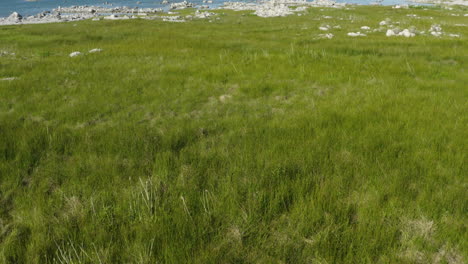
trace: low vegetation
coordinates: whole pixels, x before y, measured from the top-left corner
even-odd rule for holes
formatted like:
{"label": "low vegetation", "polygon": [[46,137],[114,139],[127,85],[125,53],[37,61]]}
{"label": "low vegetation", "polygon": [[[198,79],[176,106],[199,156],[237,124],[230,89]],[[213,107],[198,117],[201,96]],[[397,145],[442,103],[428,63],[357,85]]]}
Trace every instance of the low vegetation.
{"label": "low vegetation", "polygon": [[[218,11],[218,19],[188,21],[184,23],[138,20],[65,23],[0,27],[0,78],[11,78],[0,81],[0,263],[466,263],[468,250],[467,147],[468,54],[466,17],[467,9],[366,7],[347,9],[310,8],[304,15],[275,18],[259,18],[247,12]],[[414,27],[426,31],[434,24],[461,37],[421,35],[409,38],[385,36],[385,31],[366,33],[366,37],[349,37],[346,33],[361,31],[361,27],[379,28],[379,22],[388,18],[402,28]],[[333,39],[319,39],[319,27],[329,24]],[[79,50],[82,55],[70,58],[69,54]],[[102,52],[86,53],[98,47]]]}

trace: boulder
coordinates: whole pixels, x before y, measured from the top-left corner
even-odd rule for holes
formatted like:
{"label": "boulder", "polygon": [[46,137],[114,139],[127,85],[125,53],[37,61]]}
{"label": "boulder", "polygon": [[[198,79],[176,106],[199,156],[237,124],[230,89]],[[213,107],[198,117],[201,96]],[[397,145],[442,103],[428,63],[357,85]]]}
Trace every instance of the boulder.
{"label": "boulder", "polygon": [[9,17],[8,15],[7,21],[12,22],[21,22],[22,18],[23,18],[19,13],[15,12],[13,12]]}

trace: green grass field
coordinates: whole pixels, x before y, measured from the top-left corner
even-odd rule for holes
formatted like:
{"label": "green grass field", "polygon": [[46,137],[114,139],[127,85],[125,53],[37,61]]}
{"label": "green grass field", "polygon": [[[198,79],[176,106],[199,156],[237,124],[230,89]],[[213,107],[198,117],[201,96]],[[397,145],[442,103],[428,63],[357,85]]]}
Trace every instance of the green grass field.
{"label": "green grass field", "polygon": [[[0,81],[0,263],[436,263],[459,264],[468,262],[468,170],[467,166],[468,96],[468,45],[467,8],[398,9],[364,6],[345,9],[310,8],[306,15],[277,18],[260,18],[245,12],[219,11],[219,20],[197,20],[181,23],[142,20],[65,23],[0,27],[0,50],[17,53],[0,57],[0,78],[17,77],[14,81]],[[384,31],[357,38],[345,36],[365,26],[378,29],[378,23],[387,18],[400,23],[400,28],[414,27],[427,31],[434,24],[440,24],[445,32],[460,34],[460,38],[444,36],[386,37]],[[318,39],[318,26],[342,26],[329,31],[336,36],[332,39]],[[92,48],[102,48],[102,53],[86,54]],[[70,59],[69,54],[76,50],[84,54]],[[410,18],[406,14],[417,14],[421,19]]]}

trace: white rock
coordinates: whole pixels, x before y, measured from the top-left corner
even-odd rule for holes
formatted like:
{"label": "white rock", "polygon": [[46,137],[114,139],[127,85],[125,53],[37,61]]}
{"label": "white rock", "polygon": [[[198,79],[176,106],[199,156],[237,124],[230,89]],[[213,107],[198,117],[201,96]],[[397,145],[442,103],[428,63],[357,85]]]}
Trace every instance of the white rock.
{"label": "white rock", "polygon": [[170,7],[172,9],[181,9],[190,8],[194,6],[193,4],[186,1],[182,1],[184,2],[175,3],[171,4]]}
{"label": "white rock", "polygon": [[105,17],[104,18],[104,19],[109,20],[126,20],[131,18],[125,15],[123,16],[119,16],[115,14],[113,14]]}
{"label": "white rock", "polygon": [[14,12],[9,16],[8,16],[6,20],[10,22],[21,22],[22,18],[23,18],[19,13],[15,12]]}
{"label": "white rock", "polygon": [[163,16],[163,21],[168,22],[174,22],[178,23],[187,22],[180,16]]}
{"label": "white rock", "polygon": [[3,56],[15,56],[16,54],[12,52],[4,51],[0,50],[0,57]]}
{"label": "white rock", "polygon": [[429,31],[438,32],[442,32],[442,27],[441,29],[440,25],[433,24],[435,25],[432,25],[430,29],[429,30]]}
{"label": "white rock", "polygon": [[319,27],[319,30],[326,31],[327,31],[329,30],[329,26],[325,26],[323,27]]}
{"label": "white rock", "polygon": [[382,21],[378,24],[381,26],[387,25],[387,21]]}
{"label": "white rock", "polygon": [[394,31],[392,29],[388,29],[386,33],[387,38],[388,37],[395,36],[396,35]]}
{"label": "white rock", "polygon": [[221,95],[219,98],[220,101],[223,102],[224,102],[231,98],[233,96],[226,94],[228,95]]}
{"label": "white rock", "polygon": [[102,51],[102,49],[96,48],[97,49],[93,49],[88,52],[90,53],[97,53]]}
{"label": "white rock", "polygon": [[366,26],[362,26],[361,29],[364,30],[370,30],[370,27]]}
{"label": "white rock", "polygon": [[82,54],[83,53],[77,51],[75,52],[70,53],[69,57],[76,57]]}
{"label": "white rock", "polygon": [[5,78],[0,78],[0,81],[11,81],[19,79],[16,77],[7,77]]}
{"label": "white rock", "polygon": [[458,34],[448,34],[449,37],[454,37],[458,38],[461,36]]}
{"label": "white rock", "polygon": [[442,32],[438,32],[433,31],[429,32],[432,33],[430,34],[436,37],[440,37],[442,34]]}
{"label": "white rock", "polygon": [[[345,7],[346,3],[337,3],[331,0],[315,0],[311,2],[308,2],[304,0],[273,0],[269,1],[259,1],[256,3],[232,2],[224,2],[223,6],[218,9],[228,9],[238,11],[243,11],[250,10],[255,11],[254,14],[261,17],[275,17],[291,15],[297,12],[305,11],[305,7],[313,6],[311,7],[329,7],[338,8]],[[289,7],[297,7],[294,9]]]}
{"label": "white rock", "polygon": [[414,37],[415,35],[415,34],[411,32],[407,29],[405,29],[398,34],[399,36],[410,37]]}
{"label": "white rock", "polygon": [[331,39],[335,36],[333,34],[329,33],[325,34],[319,34],[318,36],[321,38]]}
{"label": "white rock", "polygon": [[350,32],[348,33],[347,34],[347,35],[353,37],[358,37],[365,36],[367,35],[360,32]]}
{"label": "white rock", "polygon": [[305,6],[301,6],[299,7],[298,7],[293,11],[298,12],[302,12],[307,10],[307,7]]}
{"label": "white rock", "polygon": [[212,16],[216,14],[215,13],[205,12],[207,11],[203,12],[200,12],[198,9],[195,13],[194,17],[197,18],[198,18],[202,19],[207,18]]}

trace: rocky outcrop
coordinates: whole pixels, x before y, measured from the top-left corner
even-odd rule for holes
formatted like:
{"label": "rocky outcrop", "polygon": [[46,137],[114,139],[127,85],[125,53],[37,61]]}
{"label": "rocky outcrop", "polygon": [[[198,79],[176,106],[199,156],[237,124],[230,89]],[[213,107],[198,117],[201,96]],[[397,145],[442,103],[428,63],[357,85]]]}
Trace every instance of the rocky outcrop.
{"label": "rocky outcrop", "polygon": [[21,22],[22,18],[23,18],[19,13],[15,12],[14,12],[5,20],[15,23]]}

